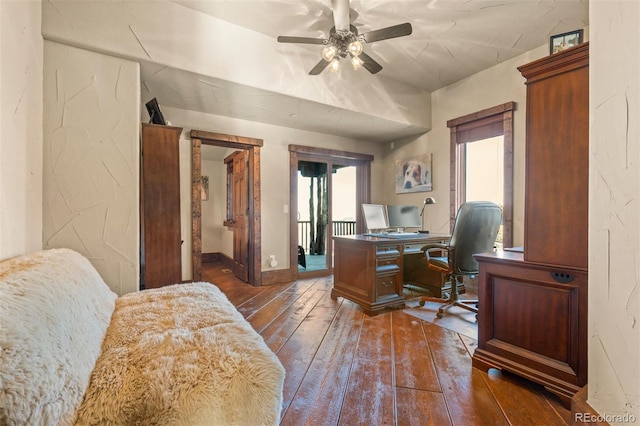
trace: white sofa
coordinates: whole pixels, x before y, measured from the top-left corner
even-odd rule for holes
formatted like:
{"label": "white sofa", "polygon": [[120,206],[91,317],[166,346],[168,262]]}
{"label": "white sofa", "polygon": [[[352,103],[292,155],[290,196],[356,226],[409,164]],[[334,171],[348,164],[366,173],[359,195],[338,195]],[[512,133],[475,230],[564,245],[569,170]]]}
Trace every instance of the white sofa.
{"label": "white sofa", "polygon": [[209,283],[179,284],[117,297],[107,286],[88,260],[78,253],[67,249],[53,249],[3,261],[0,268],[0,425],[66,425],[75,424],[144,425],[247,425],[278,424],[281,410],[284,369],[275,355],[218,288]]}

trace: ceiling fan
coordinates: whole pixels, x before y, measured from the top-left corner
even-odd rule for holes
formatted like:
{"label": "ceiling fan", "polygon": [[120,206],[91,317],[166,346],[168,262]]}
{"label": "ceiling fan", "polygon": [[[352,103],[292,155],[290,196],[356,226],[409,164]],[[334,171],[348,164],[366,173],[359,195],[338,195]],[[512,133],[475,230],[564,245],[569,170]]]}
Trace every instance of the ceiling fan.
{"label": "ceiling fan", "polygon": [[334,25],[330,30],[328,39],[319,38],[288,36],[279,36],[276,41],[283,43],[316,44],[325,46],[322,51],[322,58],[308,74],[313,75],[319,74],[328,66],[331,71],[338,72],[341,59],[349,59],[355,70],[363,67],[373,74],[382,70],[382,66],[362,50],[364,44],[408,35],[412,34],[412,27],[410,23],[405,23],[384,28],[360,34],[355,26],[350,24],[349,7],[349,0],[332,0]]}

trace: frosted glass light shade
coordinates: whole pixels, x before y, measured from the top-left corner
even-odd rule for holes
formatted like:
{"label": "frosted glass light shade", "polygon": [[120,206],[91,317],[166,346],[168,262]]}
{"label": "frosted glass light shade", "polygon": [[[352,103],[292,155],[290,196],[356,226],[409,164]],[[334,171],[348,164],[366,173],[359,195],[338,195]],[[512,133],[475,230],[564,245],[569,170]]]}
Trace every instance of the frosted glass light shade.
{"label": "frosted glass light shade", "polygon": [[358,70],[363,64],[364,63],[362,59],[361,59],[357,56],[352,56],[351,58],[351,62],[354,69],[354,70]]}
{"label": "frosted glass light shade", "polygon": [[338,51],[337,47],[335,46],[331,45],[324,48],[323,47],[322,53],[322,57],[325,61],[330,62],[333,60]]}
{"label": "frosted glass light shade", "polygon": [[340,63],[338,58],[334,58],[329,65],[329,67],[330,71],[335,72],[339,71]]}
{"label": "frosted glass light shade", "polygon": [[348,50],[351,55],[356,57],[360,55],[362,53],[363,49],[363,44],[359,41],[358,40],[351,42],[348,46]]}

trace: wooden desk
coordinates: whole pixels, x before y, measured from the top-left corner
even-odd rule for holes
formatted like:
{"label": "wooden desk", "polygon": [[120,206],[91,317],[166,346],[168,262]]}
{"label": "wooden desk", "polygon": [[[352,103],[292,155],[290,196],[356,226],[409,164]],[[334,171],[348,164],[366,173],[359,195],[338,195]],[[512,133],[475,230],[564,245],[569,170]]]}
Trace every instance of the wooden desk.
{"label": "wooden desk", "polygon": [[[360,305],[369,316],[391,307],[403,308],[405,304],[403,293],[405,255],[418,255],[422,247],[428,243],[447,242],[450,236],[445,234],[422,234],[418,237],[399,238],[375,237],[362,235],[334,236],[334,281],[331,297],[335,300],[338,296],[346,298]],[[425,268],[425,274],[433,275],[434,281],[433,287],[442,286],[443,277],[435,271],[429,271]]]}

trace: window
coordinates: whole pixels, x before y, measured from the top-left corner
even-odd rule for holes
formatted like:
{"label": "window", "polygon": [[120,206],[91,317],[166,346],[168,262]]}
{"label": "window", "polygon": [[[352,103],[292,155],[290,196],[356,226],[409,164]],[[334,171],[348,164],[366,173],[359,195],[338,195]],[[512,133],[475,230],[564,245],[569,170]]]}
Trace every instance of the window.
{"label": "window", "polygon": [[[496,200],[503,209],[502,243],[504,247],[511,247],[513,243],[513,112],[516,107],[515,101],[503,104],[448,121],[446,125],[450,128],[451,148],[451,188],[450,223],[453,228],[456,214],[461,204],[472,199],[494,197],[502,197],[502,203]],[[490,169],[490,173],[485,173],[485,177],[493,175],[497,181],[501,179],[502,190],[494,187],[492,192],[482,192],[471,184],[480,180],[476,177],[484,162]],[[495,158],[497,153],[502,155],[502,159]],[[480,156],[486,156],[484,160]]]}

